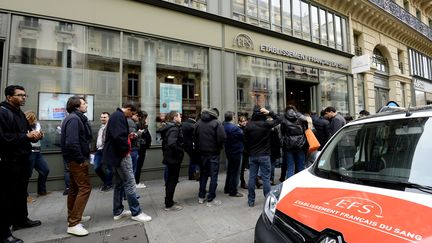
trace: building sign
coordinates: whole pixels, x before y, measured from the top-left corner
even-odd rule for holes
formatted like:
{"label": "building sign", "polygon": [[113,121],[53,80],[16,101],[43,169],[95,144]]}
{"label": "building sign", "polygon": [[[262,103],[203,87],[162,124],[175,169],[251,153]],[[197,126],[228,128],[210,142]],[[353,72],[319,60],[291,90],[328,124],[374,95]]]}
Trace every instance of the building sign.
{"label": "building sign", "polygon": [[261,44],[260,49],[261,52],[271,53],[274,54],[291,58],[293,58],[304,61],[308,61],[314,63],[320,64],[320,65],[332,67],[341,69],[348,70],[348,65],[339,63],[329,60],[322,59],[314,56],[305,55],[305,54],[295,51],[285,49],[281,49],[270,45],[265,44]]}
{"label": "building sign", "polygon": [[360,56],[356,56],[352,57],[351,64],[352,74],[360,73],[365,72],[370,70],[370,61],[369,55],[364,55]]}
{"label": "building sign", "polygon": [[253,50],[254,50],[254,44],[251,38],[251,37],[246,34],[240,33],[234,38],[234,42],[233,44],[235,47],[248,49]]}
{"label": "building sign", "polygon": [[424,80],[414,78],[413,82],[414,86],[414,89],[417,90],[423,91],[425,92],[432,93],[432,85],[431,83]]}

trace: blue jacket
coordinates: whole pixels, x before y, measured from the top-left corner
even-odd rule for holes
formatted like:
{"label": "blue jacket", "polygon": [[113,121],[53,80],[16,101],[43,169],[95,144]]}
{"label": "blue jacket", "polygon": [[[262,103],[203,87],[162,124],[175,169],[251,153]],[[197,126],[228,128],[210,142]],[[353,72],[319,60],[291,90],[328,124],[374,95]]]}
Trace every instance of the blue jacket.
{"label": "blue jacket", "polygon": [[231,122],[224,122],[223,124],[224,128],[227,138],[224,145],[225,147],[225,153],[227,154],[231,154],[242,153],[244,148],[243,142],[244,136],[242,129],[241,129],[235,124]]}
{"label": "blue jacket", "polygon": [[90,158],[90,152],[89,141],[86,136],[86,131],[83,123],[77,114],[72,112],[63,120],[61,130],[61,148],[64,160],[67,162],[73,161],[80,164],[82,163]]}

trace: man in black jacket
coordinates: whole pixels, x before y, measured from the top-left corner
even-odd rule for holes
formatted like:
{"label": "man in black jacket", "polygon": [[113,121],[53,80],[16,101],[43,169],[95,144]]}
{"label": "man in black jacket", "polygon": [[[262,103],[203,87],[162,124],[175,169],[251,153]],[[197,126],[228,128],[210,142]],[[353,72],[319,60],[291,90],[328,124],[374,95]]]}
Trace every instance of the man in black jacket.
{"label": "man in black jacket", "polygon": [[61,149],[63,154],[63,158],[67,163],[70,173],[70,186],[67,200],[68,216],[68,224],[67,233],[79,236],[83,236],[88,235],[88,231],[82,226],[81,221],[89,220],[89,216],[84,217],[82,216],[91,192],[91,186],[88,171],[90,165],[89,161],[90,155],[90,149],[89,144],[92,138],[92,133],[91,128],[85,115],[88,106],[85,99],[79,96],[71,96],[66,105],[66,109],[69,114],[62,122],[61,133]]}
{"label": "man in black jacket", "polygon": [[[210,109],[204,109],[202,112],[201,119],[196,123],[194,133],[194,141],[200,155],[201,160],[199,196],[198,203],[202,204],[207,199],[207,206],[215,206],[221,203],[218,201],[213,201],[216,196],[216,192],[219,168],[220,153],[226,138],[226,135],[223,127],[220,121],[218,121],[219,111],[215,108]],[[209,190],[206,199],[206,190],[208,178],[209,176],[210,180]]]}
{"label": "man in black jacket", "polygon": [[199,180],[199,167],[198,167],[200,159],[199,156],[194,147],[193,137],[194,129],[196,122],[195,118],[194,120],[190,115],[187,117],[183,116],[184,120],[181,127],[183,135],[184,146],[184,150],[188,155],[190,159],[189,163],[188,174],[189,180]]}
{"label": "man in black jacket", "polygon": [[166,120],[165,126],[157,131],[161,133],[162,141],[163,163],[167,168],[167,178],[165,186],[166,193],[165,200],[165,211],[177,211],[182,209],[183,207],[179,204],[173,201],[176,186],[178,182],[180,170],[181,163],[183,159],[184,154],[183,147],[183,137],[181,127],[181,116],[179,112],[175,111],[171,111],[166,115]]}
{"label": "man in black jacket", "polygon": [[[263,182],[263,191],[265,196],[270,192],[271,158],[271,129],[281,123],[281,118],[273,112],[261,107],[256,106],[253,111],[252,119],[248,122],[244,131],[245,135],[245,150],[247,150],[249,155],[249,170],[248,193],[248,205],[253,208],[255,201],[255,187],[258,170],[261,170],[261,175]],[[273,119],[266,119],[268,115]]]}
{"label": "man in black jacket", "polygon": [[[129,128],[127,118],[131,118],[137,111],[136,105],[129,101],[124,104],[122,108],[118,108],[111,116],[106,129],[105,142],[103,154],[104,161],[112,165],[113,173],[113,178],[115,183],[113,197],[113,208],[114,220],[118,220],[124,217],[128,217],[132,216],[131,219],[141,222],[146,222],[151,220],[152,218],[141,210],[136,189],[136,184],[132,167],[132,162],[130,154],[131,150],[130,138],[137,135],[129,134]],[[124,194],[126,197],[130,210],[125,209],[122,203]]]}
{"label": "man in black jacket", "polygon": [[43,137],[43,133],[39,131],[32,131],[26,118],[20,107],[25,105],[27,96],[23,87],[18,85],[11,85],[5,88],[6,101],[0,103],[0,190],[3,196],[0,202],[0,207],[2,211],[2,215],[0,218],[0,239],[5,243],[20,243],[24,241],[14,237],[10,230],[10,225],[15,230],[37,226],[42,224],[39,220],[31,220],[28,218],[27,197],[28,172],[30,167],[29,157],[31,153],[31,142],[35,142],[39,140]]}

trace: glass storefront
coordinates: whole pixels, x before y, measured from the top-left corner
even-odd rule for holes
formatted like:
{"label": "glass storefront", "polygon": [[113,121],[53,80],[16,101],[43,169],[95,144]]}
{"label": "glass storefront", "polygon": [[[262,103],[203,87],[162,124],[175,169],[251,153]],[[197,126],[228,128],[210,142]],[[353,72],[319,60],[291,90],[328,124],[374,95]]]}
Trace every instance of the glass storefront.
{"label": "glass storefront", "polygon": [[98,117],[103,111],[112,112],[125,100],[135,100],[141,108],[149,113],[149,128],[155,138],[156,122],[161,120],[169,109],[176,109],[183,113],[196,114],[204,107],[208,107],[208,49],[143,37],[138,37],[122,32],[57,21],[47,20],[31,17],[13,16],[11,24],[10,47],[7,84],[20,84],[25,88],[29,96],[24,110],[32,110],[37,113],[45,135],[42,145],[45,151],[56,151],[60,149],[60,137],[58,128],[65,115],[65,103],[70,96],[75,94],[84,95],[89,103],[89,110],[87,114],[92,125],[95,139],[100,123]]}
{"label": "glass storefront", "polygon": [[321,103],[322,107],[326,107],[331,106],[335,107],[336,111],[344,115],[349,115],[348,84],[348,76],[345,74],[328,71],[320,70],[320,76],[319,74],[321,89]]}
{"label": "glass storefront", "polygon": [[209,107],[208,92],[208,49],[155,39],[128,34],[124,34],[123,41],[123,54],[122,93],[123,101],[128,100],[136,100],[140,105],[142,109],[149,113],[148,121],[156,121],[156,123],[150,122],[149,129],[154,139],[153,144],[160,144],[160,138],[156,131],[157,127],[160,126],[166,114],[171,110],[176,110],[188,117],[194,117],[201,112],[203,107]]}
{"label": "glass storefront", "polygon": [[[317,94],[313,93],[315,86],[321,86],[321,103],[322,107],[333,106],[336,110],[344,115],[349,115],[349,101],[348,88],[349,76],[346,74],[333,72],[305,66],[275,61],[251,56],[236,55],[237,87],[237,111],[240,113],[247,113],[250,117],[252,110],[255,105],[268,106],[280,114],[284,113],[285,104],[294,104],[300,112],[318,112],[315,105]],[[298,93],[296,97],[291,97],[291,91]],[[284,98],[284,91],[286,91],[286,95]]]}
{"label": "glass storefront", "polygon": [[248,114],[249,118],[251,117],[253,108],[256,104],[263,107],[269,107],[276,112],[280,113],[284,110],[283,103],[283,89],[282,66],[282,62],[279,62],[251,56],[237,55],[236,57],[237,83],[237,111],[241,114]]}

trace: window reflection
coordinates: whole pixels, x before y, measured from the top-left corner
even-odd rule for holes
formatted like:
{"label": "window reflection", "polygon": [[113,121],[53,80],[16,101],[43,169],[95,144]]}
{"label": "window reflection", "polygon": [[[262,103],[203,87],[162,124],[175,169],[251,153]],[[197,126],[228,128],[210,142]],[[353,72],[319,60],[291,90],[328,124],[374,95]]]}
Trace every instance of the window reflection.
{"label": "window reflection", "polygon": [[322,70],[320,70],[320,75],[319,75],[321,86],[321,101],[322,107],[332,106],[335,107],[338,112],[344,115],[349,115],[348,98],[348,78],[346,74],[338,73]]}
{"label": "window reflection", "polygon": [[237,57],[237,109],[239,113],[244,113],[251,114],[254,105],[266,106],[270,106],[274,111],[281,112],[283,107],[282,63],[261,58],[239,55]]}

